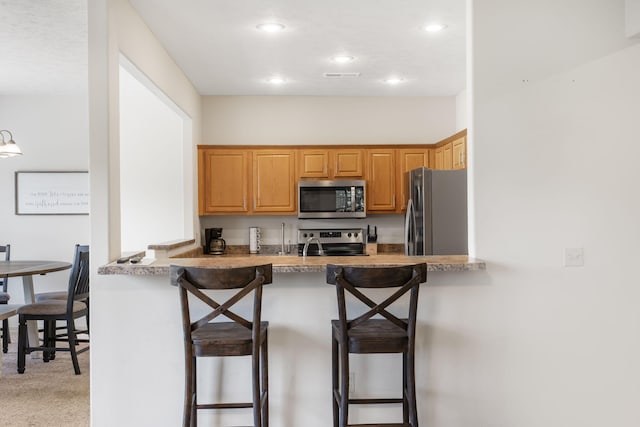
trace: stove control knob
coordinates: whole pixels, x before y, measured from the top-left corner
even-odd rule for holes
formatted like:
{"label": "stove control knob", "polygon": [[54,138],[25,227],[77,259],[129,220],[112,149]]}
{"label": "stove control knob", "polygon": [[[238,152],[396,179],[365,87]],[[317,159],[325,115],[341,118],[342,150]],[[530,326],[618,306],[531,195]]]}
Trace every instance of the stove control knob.
{"label": "stove control knob", "polygon": [[312,237],[314,236],[314,233],[310,233],[309,236]]}
{"label": "stove control knob", "polygon": [[303,236],[305,238],[307,238],[307,233],[304,233]]}
{"label": "stove control knob", "polygon": [[357,238],[358,237],[358,233],[356,233],[358,232],[354,233],[354,238]]}
{"label": "stove control knob", "polygon": [[348,235],[349,239],[350,237],[351,239],[352,233],[349,232]]}

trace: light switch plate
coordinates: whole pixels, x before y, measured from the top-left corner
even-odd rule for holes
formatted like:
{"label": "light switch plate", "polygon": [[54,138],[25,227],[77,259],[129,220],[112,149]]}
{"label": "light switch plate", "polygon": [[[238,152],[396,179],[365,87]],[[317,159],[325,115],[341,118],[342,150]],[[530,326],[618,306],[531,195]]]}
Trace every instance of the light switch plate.
{"label": "light switch plate", "polygon": [[564,267],[579,267],[584,266],[584,252],[583,248],[564,248]]}

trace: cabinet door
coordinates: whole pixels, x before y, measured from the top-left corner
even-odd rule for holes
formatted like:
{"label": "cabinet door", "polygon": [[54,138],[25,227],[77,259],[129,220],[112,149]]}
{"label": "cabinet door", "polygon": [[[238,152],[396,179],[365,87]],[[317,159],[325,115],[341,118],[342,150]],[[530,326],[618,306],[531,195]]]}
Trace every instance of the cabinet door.
{"label": "cabinet door", "polygon": [[254,150],[253,155],[253,211],[261,213],[296,213],[295,196],[295,150]]}
{"label": "cabinet door", "polygon": [[199,152],[199,215],[234,212],[239,213],[248,212],[249,166],[249,152],[245,150],[227,150],[205,149]]}
{"label": "cabinet door", "polygon": [[466,138],[464,136],[452,142],[453,167],[453,169],[466,169]]}
{"label": "cabinet door", "polygon": [[399,162],[397,177],[397,182],[399,183],[397,193],[399,196],[398,204],[401,211],[405,211],[408,198],[407,189],[408,185],[406,181],[405,173],[411,170],[421,167],[428,167],[429,161],[429,149],[419,148],[415,149],[404,149],[398,150]]}
{"label": "cabinet door", "polygon": [[323,149],[301,149],[299,152],[298,162],[299,166],[299,177],[308,178],[329,178],[329,150]]}
{"label": "cabinet door", "polygon": [[439,147],[434,150],[434,162],[433,169],[441,170],[444,169],[444,146],[440,147]]}
{"label": "cabinet door", "polygon": [[443,169],[448,170],[454,169],[453,168],[453,160],[452,143],[448,143],[444,146],[443,157]]}
{"label": "cabinet door", "polygon": [[385,212],[394,211],[396,204],[395,200],[396,196],[396,171],[395,150],[391,149],[370,149],[367,154],[367,208],[369,212]]}
{"label": "cabinet door", "polygon": [[336,149],[331,151],[333,159],[333,168],[332,173],[333,177],[341,178],[342,177],[363,177],[363,150],[359,149]]}

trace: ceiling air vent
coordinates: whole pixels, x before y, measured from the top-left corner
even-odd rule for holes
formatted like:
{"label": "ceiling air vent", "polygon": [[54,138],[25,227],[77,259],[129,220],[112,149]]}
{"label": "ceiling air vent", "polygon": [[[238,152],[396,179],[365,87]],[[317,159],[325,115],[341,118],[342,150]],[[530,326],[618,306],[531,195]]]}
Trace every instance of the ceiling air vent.
{"label": "ceiling air vent", "polygon": [[359,77],[361,73],[355,72],[347,72],[345,73],[324,73],[323,76],[327,78],[340,78],[355,77]]}

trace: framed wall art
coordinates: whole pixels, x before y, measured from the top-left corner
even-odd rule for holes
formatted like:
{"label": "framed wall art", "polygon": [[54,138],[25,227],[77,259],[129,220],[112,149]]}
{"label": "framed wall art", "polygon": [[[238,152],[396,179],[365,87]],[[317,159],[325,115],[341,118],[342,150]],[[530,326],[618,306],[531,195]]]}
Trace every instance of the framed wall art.
{"label": "framed wall art", "polygon": [[15,215],[89,215],[89,175],[87,171],[15,171]]}

